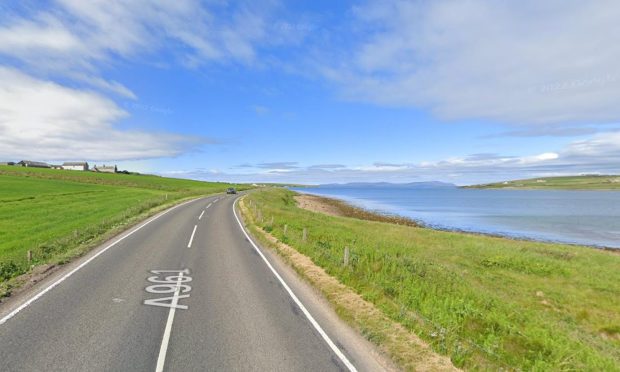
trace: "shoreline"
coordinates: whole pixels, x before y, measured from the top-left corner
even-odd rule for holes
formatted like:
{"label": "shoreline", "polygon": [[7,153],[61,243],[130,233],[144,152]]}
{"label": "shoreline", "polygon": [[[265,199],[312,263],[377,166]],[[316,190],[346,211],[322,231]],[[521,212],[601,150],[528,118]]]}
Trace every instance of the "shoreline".
{"label": "shoreline", "polygon": [[[313,208],[303,208],[298,201],[298,207],[316,212],[339,217],[346,217],[372,221],[391,223],[430,230],[490,237],[519,241],[534,242],[566,245],[576,247],[581,247],[609,252],[620,255],[620,248],[591,244],[573,243],[548,239],[540,239],[523,236],[515,236],[507,234],[474,231],[440,226],[428,224],[423,221],[399,215],[390,214],[376,210],[371,210],[354,204],[346,200],[331,196],[325,196],[314,194],[300,192],[295,190],[291,190],[299,196],[309,196],[317,201],[325,204],[327,208],[332,207],[339,209],[340,214],[332,213],[327,213],[319,207]],[[400,221],[403,223],[393,222],[395,221]]]}
{"label": "shoreline", "polygon": [[297,193],[296,200],[299,206],[305,209],[334,216],[341,217],[357,218],[362,220],[392,223],[399,225],[404,225],[414,227],[424,227],[419,221],[403,216],[384,213],[363,208],[352,204],[343,199],[321,196],[313,194]]}

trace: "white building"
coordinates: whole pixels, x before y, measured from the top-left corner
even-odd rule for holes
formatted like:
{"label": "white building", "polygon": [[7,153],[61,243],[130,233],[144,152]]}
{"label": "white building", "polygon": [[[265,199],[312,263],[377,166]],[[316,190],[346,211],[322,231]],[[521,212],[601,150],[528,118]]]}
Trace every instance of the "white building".
{"label": "white building", "polygon": [[63,169],[68,170],[72,170],[87,171],[89,170],[89,166],[87,162],[64,162],[62,166]]}

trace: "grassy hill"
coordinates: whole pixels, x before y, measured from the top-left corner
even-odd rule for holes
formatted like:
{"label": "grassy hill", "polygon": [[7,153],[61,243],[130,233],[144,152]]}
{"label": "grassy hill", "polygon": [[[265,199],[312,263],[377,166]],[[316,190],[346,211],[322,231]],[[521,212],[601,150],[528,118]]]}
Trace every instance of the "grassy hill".
{"label": "grassy hill", "polygon": [[[232,186],[243,190],[246,186],[168,178],[144,175],[107,174],[87,172],[0,166],[0,283],[6,293],[7,287],[6,281],[29,270],[31,265],[62,262],[85,251],[100,241],[103,237],[122,230],[124,226],[157,210],[186,198],[221,192]],[[28,250],[33,252],[33,261],[27,262]],[[0,298],[4,292],[0,284]]]}
{"label": "grassy hill", "polygon": [[620,175],[588,175],[586,176],[574,176],[552,177],[538,178],[518,180],[468,186],[464,188],[493,189],[507,188],[514,189],[554,189],[577,190],[620,190]]}
{"label": "grassy hill", "polygon": [[[254,231],[267,231],[280,241],[293,247],[377,307],[392,320],[424,339],[436,352],[450,356],[454,364],[469,370],[602,371],[620,371],[620,254],[584,247],[509,239],[437,230],[343,217],[336,217],[301,209],[296,204],[293,193],[287,190],[265,189],[246,195],[244,204],[250,205],[247,221],[255,221]],[[355,325],[370,339],[383,346],[389,345],[392,335],[384,323],[372,324],[363,322]],[[391,355],[402,365],[408,366],[405,354],[397,346]],[[350,265],[343,266],[343,247],[350,247]],[[341,316],[354,322],[363,317],[345,311]],[[339,311],[344,311],[338,296],[334,295],[331,300]],[[321,288],[328,298],[330,289]]]}

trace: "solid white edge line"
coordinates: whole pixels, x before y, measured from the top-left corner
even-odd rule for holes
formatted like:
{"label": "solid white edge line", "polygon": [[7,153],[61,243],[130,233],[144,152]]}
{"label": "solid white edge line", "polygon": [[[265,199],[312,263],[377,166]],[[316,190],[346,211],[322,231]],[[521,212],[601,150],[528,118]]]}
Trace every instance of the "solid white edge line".
{"label": "solid white edge line", "polygon": [[198,219],[201,220],[205,212],[204,210],[203,210],[200,215]]}
{"label": "solid white edge line", "polygon": [[247,239],[285,289],[289,295],[302,311],[306,317],[328,345],[331,349],[338,357],[350,372],[356,372],[357,370],[344,354],[330,338],[310,313],[284,280],[270,263],[262,252],[254,242],[246,231],[238,216],[237,215],[235,207],[239,198],[237,198],[233,203],[232,209],[236,220],[239,226]]}
{"label": "solid white edge line", "polygon": [[88,259],[72,270],[50,285],[42,290],[19,306],[1,319],[0,320],[0,325],[5,323],[21,311],[40,298],[52,289],[70,277],[98,257],[117,244],[141,229],[145,226],[158,219],[169,212],[179,207],[202,198],[198,198],[181,203],[151,218],[141,225],[117,240],[107,246]]}
{"label": "solid white edge line", "polygon": [[187,246],[187,248],[191,248],[191,247],[194,237],[195,234],[197,229],[197,225],[195,225],[193,229],[193,231],[190,238],[189,242]]}
{"label": "solid white edge line", "polygon": [[180,290],[180,286],[183,275],[181,271],[178,277],[176,290],[175,290],[171,304],[163,336],[156,367],[156,372],[162,372],[164,368],[167,351],[176,309],[178,302]]}

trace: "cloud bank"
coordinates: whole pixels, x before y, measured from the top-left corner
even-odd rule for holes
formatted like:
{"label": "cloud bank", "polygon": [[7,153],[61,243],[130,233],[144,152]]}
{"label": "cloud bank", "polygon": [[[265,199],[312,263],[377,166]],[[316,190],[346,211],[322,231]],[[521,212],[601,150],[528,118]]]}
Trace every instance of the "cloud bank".
{"label": "cloud bank", "polygon": [[0,67],[0,149],[0,157],[8,160],[29,159],[54,160],[77,159],[102,160],[120,160],[154,158],[175,156],[198,144],[195,139],[172,134],[125,130],[116,129],[113,123],[126,116],[126,112],[122,110],[112,101],[96,93],[68,88],[53,82],[36,79],[12,69]]}
{"label": "cloud bank", "polygon": [[[228,172],[213,169],[209,170],[179,170],[168,174],[176,177],[237,182],[265,182],[319,184],[325,183],[370,182],[380,181],[399,183],[418,181],[444,181],[462,185],[524,178],[581,174],[620,174],[620,132],[596,135],[586,140],[575,141],[556,152],[548,152],[524,156],[514,156],[490,153],[480,153],[462,157],[416,163],[399,163],[377,162],[368,165],[348,166],[337,164],[320,164],[303,166],[297,162],[276,162],[272,163],[244,164]],[[238,168],[244,168],[243,173]]]}
{"label": "cloud bank", "polygon": [[256,6],[249,2],[220,4],[189,0],[156,2],[144,0],[125,1],[117,0],[57,0],[46,4],[25,2],[8,7],[0,15],[0,156],[8,159],[23,158],[52,160],[73,159],[118,160],[169,157],[193,150],[197,145],[213,142],[208,139],[117,128],[122,119],[126,125],[130,114],[118,107],[112,98],[139,99],[133,91],[119,82],[105,78],[103,71],[128,61],[142,63],[162,62],[193,68],[207,64],[237,63],[247,65],[256,63],[258,47],[288,42],[286,36],[270,37],[268,29],[275,26],[265,19],[275,7],[274,2]]}
{"label": "cloud bank", "polygon": [[584,1],[566,0],[539,1],[531,0],[512,2],[485,0],[401,1],[401,0],[374,2],[355,8],[351,28],[359,31],[346,42],[354,44],[321,68],[325,76],[338,83],[344,95],[351,99],[386,105],[424,107],[445,119],[480,119],[515,125],[544,125],[548,127],[620,121],[620,63],[620,43],[616,42],[620,29],[620,3],[613,0]]}

